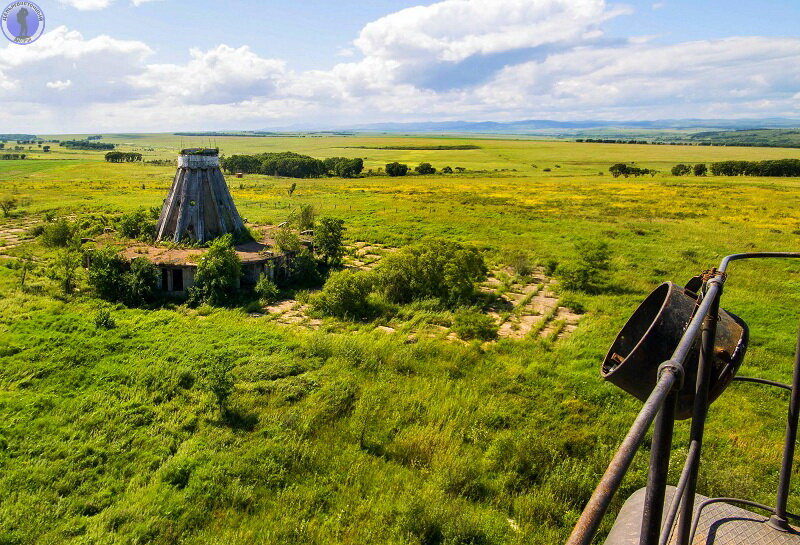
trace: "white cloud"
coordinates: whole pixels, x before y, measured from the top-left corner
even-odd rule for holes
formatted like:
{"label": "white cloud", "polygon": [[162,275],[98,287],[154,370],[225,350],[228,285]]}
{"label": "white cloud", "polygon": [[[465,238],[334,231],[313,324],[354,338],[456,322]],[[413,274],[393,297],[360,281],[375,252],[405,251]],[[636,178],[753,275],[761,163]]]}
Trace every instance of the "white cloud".
{"label": "white cloud", "polygon": [[[107,8],[113,4],[115,0],[59,0],[61,3],[82,11],[88,11],[99,10]],[[161,0],[131,0],[131,5],[138,7],[146,3]]]}
{"label": "white cloud", "polygon": [[[613,42],[602,37],[602,23],[619,14],[600,0],[444,0],[432,5],[399,11],[365,26],[354,43],[359,56],[325,70],[294,72],[282,60],[262,57],[250,48],[221,45],[207,50],[191,49],[185,63],[159,63],[147,44],[101,36],[87,38],[62,26],[44,34],[38,42],[24,48],[10,45],[0,51],[0,98],[8,107],[0,111],[0,124],[20,130],[46,130],[50,132],[243,128],[257,128],[301,122],[327,126],[385,120],[572,118],[642,119],[688,117],[736,117],[797,114],[800,101],[800,38],[743,37],[661,45],[641,36]],[[13,104],[33,105],[37,113],[24,124]]]}
{"label": "white cloud", "polygon": [[57,80],[55,81],[47,82],[46,85],[47,88],[54,89],[58,91],[64,91],[72,85],[72,80]]}
{"label": "white cloud", "polygon": [[143,73],[131,77],[130,82],[134,85],[153,90],[158,96],[178,99],[188,104],[214,104],[237,103],[253,98],[273,95],[285,78],[285,64],[282,60],[260,58],[246,46],[235,49],[225,45],[221,45],[216,48],[205,52],[195,48],[190,51],[191,59],[186,65],[160,64],[149,65]]}
{"label": "white cloud", "polygon": [[63,4],[68,5],[82,11],[97,10],[103,9],[109,7],[113,0],[59,0]]}
{"label": "white cloud", "polygon": [[[23,48],[10,44],[0,50],[0,82],[0,99],[6,101],[18,101],[41,102],[43,107],[49,107],[67,99],[72,104],[81,105],[97,101],[122,102],[132,98],[139,92],[125,81],[128,76],[139,73],[146,67],[145,60],[152,54],[152,50],[142,42],[119,40],[103,35],[87,40],[79,33],[62,26],[45,33],[38,41]],[[59,99],[54,98],[51,90],[64,87],[64,82],[69,82],[70,93],[61,93]]]}
{"label": "white cloud", "polygon": [[651,5],[651,9],[654,10],[658,10],[663,8],[667,5],[666,4],[665,2],[656,2]]}

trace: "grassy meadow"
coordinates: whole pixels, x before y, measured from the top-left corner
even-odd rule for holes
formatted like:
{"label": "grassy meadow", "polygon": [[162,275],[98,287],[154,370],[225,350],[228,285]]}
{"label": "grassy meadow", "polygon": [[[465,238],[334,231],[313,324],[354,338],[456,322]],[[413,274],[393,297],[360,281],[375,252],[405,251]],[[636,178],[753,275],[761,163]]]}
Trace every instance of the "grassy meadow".
{"label": "grassy meadow", "polygon": [[[681,283],[733,252],[800,250],[800,179],[786,178],[671,177],[668,172],[675,163],[800,158],[800,149],[594,144],[529,139],[310,135],[293,137],[211,137],[225,155],[287,150],[319,157],[362,157],[373,173],[393,161],[465,168],[464,174],[291,180],[258,175],[227,179],[241,215],[254,224],[277,224],[303,204],[313,204],[320,214],[345,219],[349,240],[399,247],[433,234],[480,247],[493,267],[505,267],[510,251],[527,251],[537,263],[575,261],[578,240],[603,240],[611,247],[613,288],[597,295],[571,294],[586,309],[576,331],[561,340],[531,338],[482,345],[383,333],[372,323],[324,322],[318,332],[284,325],[244,308],[192,308],[178,304],[156,309],[112,308],[115,329],[97,328],[94,318],[101,304],[80,278],[78,293],[64,297],[45,273],[51,252],[34,240],[0,248],[0,530],[0,544],[194,544],[221,543],[554,544],[564,540],[641,404],[598,378],[598,367],[614,336],[643,297],[665,279]],[[160,205],[171,184],[174,166],[104,163],[103,153],[57,149],[47,155],[32,149],[29,160],[0,162],[0,195],[12,195],[23,204],[13,217],[0,219],[0,235],[55,215],[111,214]],[[711,409],[699,489],[705,495],[742,497],[773,504],[788,396],[753,385],[735,383]],[[751,325],[751,344],[741,373],[788,382],[800,312],[800,262],[735,263],[722,304]],[[209,139],[161,134],[103,136],[124,151],[138,151],[148,160],[174,158],[179,148],[208,145]],[[207,361],[222,352],[233,360],[235,420],[221,422],[205,382]],[[648,451],[643,448],[614,505],[645,484]],[[654,177],[613,179],[607,168],[618,161],[661,171]],[[15,258],[30,250],[39,259],[28,283],[37,289],[20,290]],[[688,423],[678,423],[671,477],[674,484],[686,451]],[[470,150],[386,149],[382,148],[478,145]],[[800,511],[800,482],[794,482],[790,511]]]}

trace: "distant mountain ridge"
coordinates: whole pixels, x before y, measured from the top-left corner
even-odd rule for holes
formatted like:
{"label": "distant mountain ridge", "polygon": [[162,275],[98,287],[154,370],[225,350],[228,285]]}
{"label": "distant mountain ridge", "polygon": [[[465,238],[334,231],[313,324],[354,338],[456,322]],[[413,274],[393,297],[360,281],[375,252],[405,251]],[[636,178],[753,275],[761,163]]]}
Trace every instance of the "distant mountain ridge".
{"label": "distant mountain ridge", "polygon": [[609,128],[630,129],[710,129],[733,130],[779,128],[800,128],[800,119],[774,118],[764,118],[762,119],[690,119],[668,120],[626,121],[591,120],[567,121],[545,120],[525,120],[506,122],[484,121],[405,122],[393,122],[362,124],[337,128],[357,131],[380,132],[470,132],[515,133],[548,130],[577,130]]}

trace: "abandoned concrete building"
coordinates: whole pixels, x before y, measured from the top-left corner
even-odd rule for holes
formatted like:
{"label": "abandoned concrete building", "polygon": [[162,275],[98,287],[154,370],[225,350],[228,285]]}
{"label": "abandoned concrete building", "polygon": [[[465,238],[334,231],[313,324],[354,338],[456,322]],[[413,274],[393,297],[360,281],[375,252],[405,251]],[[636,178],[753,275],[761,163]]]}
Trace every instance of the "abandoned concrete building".
{"label": "abandoned concrete building", "polygon": [[[235,234],[245,229],[244,223],[237,210],[220,168],[218,149],[187,149],[182,151],[178,159],[178,167],[169,193],[163,204],[156,230],[158,242],[208,242],[227,233]],[[161,290],[178,296],[184,295],[194,283],[197,266],[206,248],[155,246],[141,244],[129,247],[122,253],[128,261],[138,257],[145,257],[160,269],[159,286]],[[266,236],[261,242],[252,241],[235,246],[235,250],[242,263],[241,284],[255,284],[263,273],[276,282],[287,279],[291,273],[292,255],[279,252],[270,238]]]}

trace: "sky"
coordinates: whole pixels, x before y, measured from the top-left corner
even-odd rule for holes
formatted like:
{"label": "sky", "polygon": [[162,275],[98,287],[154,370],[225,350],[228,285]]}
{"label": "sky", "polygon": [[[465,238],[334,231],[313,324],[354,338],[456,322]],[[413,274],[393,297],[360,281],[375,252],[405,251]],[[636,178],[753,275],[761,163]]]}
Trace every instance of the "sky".
{"label": "sky", "polygon": [[446,0],[425,2],[404,0],[192,0],[38,0],[46,18],[46,32],[32,45],[0,44],[0,132],[59,133],[86,132],[163,132],[179,130],[244,130],[345,127],[380,122],[552,119],[557,120],[638,120],[704,118],[800,118],[800,3],[795,0],[669,0],[614,2],[603,0]]}

